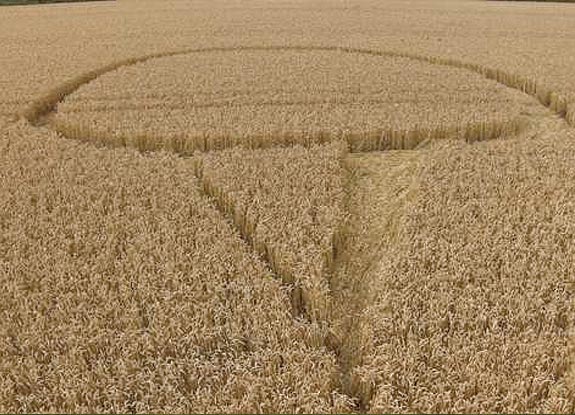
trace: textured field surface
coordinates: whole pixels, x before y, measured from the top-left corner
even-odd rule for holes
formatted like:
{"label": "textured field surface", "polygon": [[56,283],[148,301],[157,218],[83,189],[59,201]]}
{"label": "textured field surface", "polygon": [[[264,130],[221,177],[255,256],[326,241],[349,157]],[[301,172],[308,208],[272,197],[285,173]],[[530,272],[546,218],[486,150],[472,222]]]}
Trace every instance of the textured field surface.
{"label": "textured field surface", "polygon": [[387,318],[387,314],[370,314],[368,309],[375,300],[382,301],[375,296],[386,294],[376,290],[379,278],[377,266],[387,248],[395,241],[399,223],[404,214],[404,210],[413,194],[419,166],[424,156],[423,151],[389,151],[358,154],[351,155],[346,161],[346,168],[348,173],[347,194],[348,217],[346,223],[346,239],[338,258],[332,280],[334,299],[332,330],[340,355],[340,363],[342,371],[342,386],[347,393],[357,398],[360,407],[368,408],[371,398],[373,381],[355,370],[364,362],[365,356],[373,352],[373,340],[374,325],[379,325],[383,319]]}
{"label": "textured field surface", "polygon": [[44,4],[57,3],[72,3],[76,2],[99,1],[109,1],[107,0],[0,0],[0,6],[26,5]]}
{"label": "textured field surface", "polygon": [[0,412],[163,413],[216,412],[411,412],[575,412],[573,352],[575,260],[575,8],[567,4],[458,0],[357,1],[251,0],[239,4],[223,1],[129,0],[0,9],[0,286]]}
{"label": "textured field surface", "polygon": [[333,408],[336,357],[326,351],[313,326],[291,317],[289,293],[250,249],[210,201],[204,197],[194,176],[192,163],[164,154],[144,157],[132,151],[120,150],[112,152],[86,147],[19,125],[9,129],[1,135],[2,230],[0,242],[1,320],[0,409],[4,411],[44,412],[49,411],[173,412],[206,411],[327,411]]}
{"label": "textured field surface", "polygon": [[569,183],[574,174],[572,134],[563,141],[555,138],[562,133],[558,131],[534,139],[482,143],[472,147],[451,143],[430,152],[423,165],[417,195],[413,200],[396,244],[381,257],[373,311],[367,311],[375,316],[389,316],[374,323],[374,351],[369,353],[357,373],[377,379],[377,389],[371,401],[372,411],[447,412],[573,412],[573,393],[563,379],[569,375],[569,344],[573,323],[572,259],[575,245],[571,218],[574,212],[571,200],[574,189]]}
{"label": "textured field surface", "polygon": [[9,117],[0,116],[0,129],[2,129],[7,125],[11,123],[11,118]]}
{"label": "textured field surface", "polygon": [[173,149],[178,152],[190,153],[197,149],[220,149],[236,145],[260,147],[347,139],[354,149],[366,150],[401,145],[392,141],[392,135],[407,132],[422,136],[452,134],[451,129],[472,135],[482,127],[517,128],[521,121],[521,111],[532,102],[526,95],[466,70],[436,65],[407,58],[377,56],[369,53],[334,51],[315,49],[294,49],[205,51],[175,57],[156,59],[108,73],[70,95],[60,104],[54,121],[57,129],[67,135],[92,136],[100,141],[111,139],[133,145],[129,138],[138,137],[140,147]]}
{"label": "textured field surface", "polygon": [[342,143],[313,147],[309,150],[300,147],[265,150],[230,150],[201,156],[201,174],[204,185],[234,219],[242,233],[250,241],[256,252],[265,257],[273,270],[285,283],[294,284],[293,302],[295,311],[320,324],[325,324],[329,317],[330,296],[327,275],[333,265],[340,224],[344,218],[344,197],[342,160],[348,151]]}

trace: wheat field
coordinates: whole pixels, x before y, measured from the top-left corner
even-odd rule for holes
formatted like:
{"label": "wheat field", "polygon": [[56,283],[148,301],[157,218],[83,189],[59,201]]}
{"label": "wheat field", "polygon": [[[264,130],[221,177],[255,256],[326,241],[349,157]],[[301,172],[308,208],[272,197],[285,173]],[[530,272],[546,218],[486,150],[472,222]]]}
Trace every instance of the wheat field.
{"label": "wheat field", "polygon": [[566,3],[471,0],[247,0],[243,1],[123,0],[0,8],[0,364],[0,413],[574,413],[575,407],[575,6]]}

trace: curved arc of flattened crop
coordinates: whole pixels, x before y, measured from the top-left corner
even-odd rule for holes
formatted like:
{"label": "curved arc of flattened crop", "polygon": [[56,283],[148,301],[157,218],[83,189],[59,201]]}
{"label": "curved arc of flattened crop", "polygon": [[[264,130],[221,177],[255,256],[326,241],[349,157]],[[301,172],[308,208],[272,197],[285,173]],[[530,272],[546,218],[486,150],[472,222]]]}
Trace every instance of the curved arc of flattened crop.
{"label": "curved arc of flattened crop", "polygon": [[219,151],[235,147],[255,149],[264,149],[276,147],[288,147],[299,145],[306,147],[336,141],[346,141],[351,152],[365,152],[395,150],[413,150],[426,141],[446,138],[459,137],[468,142],[482,141],[517,135],[529,127],[529,121],[517,118],[512,120],[502,121],[478,122],[461,125],[443,126],[432,128],[416,128],[408,130],[386,129],[379,129],[357,132],[349,131],[335,134],[327,131],[318,131],[312,134],[280,133],[272,133],[260,136],[255,135],[244,137],[229,136],[225,135],[206,137],[200,135],[193,137],[186,134],[174,135],[166,139],[157,133],[112,133],[60,119],[55,119],[50,122],[50,128],[65,137],[110,147],[131,147],[143,152],[154,151],[169,151],[186,157],[197,152]]}
{"label": "curved arc of flattened crop", "polygon": [[155,59],[196,53],[269,50],[335,51],[378,56],[406,58],[431,64],[447,66],[469,70],[508,87],[528,94],[536,98],[545,106],[557,113],[575,127],[575,108],[563,94],[551,90],[528,78],[498,69],[494,69],[478,64],[453,59],[392,50],[383,50],[338,46],[289,45],[285,46],[269,46],[247,46],[194,48],[157,53],[121,60],[85,73],[62,84],[31,103],[20,115],[34,125],[41,124],[43,119],[51,113],[55,112],[58,104],[81,87],[88,84],[103,75],[121,68],[134,65]]}
{"label": "curved arc of flattened crop", "polygon": [[[155,59],[196,53],[269,50],[333,51],[377,56],[407,58],[427,63],[465,69],[506,86],[533,96],[544,106],[549,108],[566,120],[571,126],[575,126],[575,106],[560,94],[553,92],[534,81],[511,73],[453,59],[421,55],[408,52],[377,50],[336,46],[246,46],[242,47],[223,47],[188,49],[158,53],[118,61],[83,74],[66,82],[34,101],[19,115],[34,126],[50,124],[50,116],[56,112],[59,103],[85,85],[110,72]],[[460,127],[444,126],[435,130],[393,131],[378,131],[358,133],[340,137],[328,137],[320,133],[316,140],[309,140],[309,144],[319,143],[336,139],[342,139],[348,142],[351,151],[374,151],[392,149],[413,149],[423,141],[448,135],[459,135],[470,141],[497,138],[503,135],[516,133],[524,127],[517,120],[508,123],[502,122],[486,123]],[[210,146],[204,141],[204,148],[187,149],[183,138],[174,140],[167,145],[154,147],[153,137],[118,137],[110,142],[100,134],[80,126],[51,123],[50,128],[69,138],[85,138],[110,146],[131,146],[143,151],[169,150],[181,155],[189,154],[197,150],[215,150],[237,145],[238,141],[225,137],[216,141],[222,145]],[[276,277],[291,285],[295,282],[290,276],[282,275],[282,271],[275,266],[274,253],[257,249],[245,217],[237,213],[232,201],[204,177],[200,163],[196,167],[196,175],[200,182],[202,192],[223,215],[229,218],[242,238],[267,264]],[[310,305],[305,303],[306,293],[296,285],[292,292],[293,314],[313,321],[312,315],[319,314],[309,310]],[[359,404],[358,408],[363,409],[368,405],[369,397],[362,398],[361,388],[365,386],[361,381],[354,386],[341,388],[355,397]],[[326,263],[333,264],[345,238],[341,235],[334,235],[333,249]],[[306,144],[291,137],[284,137],[283,142],[272,142],[267,145],[252,146],[261,148],[265,146]],[[327,337],[323,342],[338,355],[340,346],[336,341],[332,346]],[[347,368],[341,373],[342,378],[350,376],[351,368]],[[252,141],[262,143],[267,142],[262,136]]]}

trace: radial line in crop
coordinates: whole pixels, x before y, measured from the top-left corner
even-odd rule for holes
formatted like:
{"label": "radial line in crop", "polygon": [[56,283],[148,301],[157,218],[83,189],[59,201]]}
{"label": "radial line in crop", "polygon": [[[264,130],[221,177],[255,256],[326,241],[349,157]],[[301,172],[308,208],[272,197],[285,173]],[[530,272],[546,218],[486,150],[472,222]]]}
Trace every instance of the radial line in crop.
{"label": "radial line in crop", "polygon": [[[153,54],[119,61],[86,73],[63,84],[36,100],[20,115],[33,125],[38,126],[45,125],[51,127],[50,117],[57,111],[58,104],[81,87],[93,81],[104,74],[132,65],[158,58],[204,52],[217,51],[248,50],[330,50],[351,53],[408,58],[429,63],[466,69],[498,82],[508,87],[516,89],[538,98],[539,102],[555,111],[563,118],[572,123],[573,117],[564,98],[541,87],[535,82],[509,73],[455,60],[413,54],[408,52],[386,51],[341,47],[308,46],[265,46],[259,47],[213,48],[184,50]],[[331,347],[341,355],[348,354],[342,358],[342,375],[345,391],[355,397],[361,402],[360,409],[366,407],[369,402],[369,394],[363,397],[361,389],[355,385],[350,373],[354,365],[352,361],[354,357],[349,355],[351,349],[344,352],[341,348]],[[383,146],[368,146],[356,149],[360,151],[370,151],[394,148],[414,148],[424,140],[424,135],[411,132],[391,132],[397,134],[400,144]],[[210,193],[207,189],[203,189],[204,196],[208,197],[218,210],[226,217],[225,210]],[[246,243],[253,248],[250,242],[250,235],[244,234],[238,224],[234,223],[236,228]],[[353,326],[350,321],[343,321],[344,328],[351,330]],[[411,136],[416,136],[410,145],[404,144],[405,140]],[[302,316],[302,307],[295,308],[295,315]],[[442,128],[430,135],[438,135],[446,130]],[[198,173],[198,177],[203,186],[202,174]],[[374,135],[382,136],[382,132],[373,132]],[[158,148],[147,149],[142,147],[140,150],[158,150]],[[266,258],[262,258],[267,262],[271,269],[270,261]],[[470,138],[471,142],[476,137],[472,134]],[[350,340],[343,339],[344,344]],[[501,136],[500,132],[494,136]],[[177,149],[171,149],[178,153]],[[506,129],[501,127],[502,132]]]}

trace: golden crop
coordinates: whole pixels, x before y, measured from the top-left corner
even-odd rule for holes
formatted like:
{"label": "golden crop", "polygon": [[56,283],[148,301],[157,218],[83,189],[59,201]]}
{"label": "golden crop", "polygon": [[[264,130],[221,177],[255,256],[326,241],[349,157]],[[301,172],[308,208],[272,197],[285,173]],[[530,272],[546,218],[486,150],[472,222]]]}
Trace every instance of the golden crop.
{"label": "golden crop", "polygon": [[325,349],[317,326],[292,318],[290,297],[284,285],[248,247],[203,192],[194,175],[194,163],[165,154],[142,156],[130,150],[107,151],[61,140],[56,135],[39,132],[24,124],[8,128],[0,137],[2,197],[0,220],[1,342],[0,410],[5,411],[44,412],[181,412],[330,411],[337,402],[346,402],[335,394],[336,364],[334,355]]}
{"label": "golden crop", "polygon": [[56,129],[67,136],[93,139],[102,142],[120,143],[144,149],[166,148],[189,155],[195,150],[216,150],[238,145],[260,148],[275,145],[307,144],[343,139],[356,151],[396,148],[412,148],[425,139],[461,135],[475,141],[515,132],[523,126],[519,114],[531,102],[526,96],[493,81],[459,68],[446,68],[407,58],[378,56],[369,53],[334,51],[310,48],[206,51],[166,58],[154,59],[105,74],[67,97],[59,106],[54,121]]}
{"label": "golden crop", "polygon": [[574,354],[575,144],[575,8],[565,5],[459,0],[243,1],[125,0],[71,5],[0,8],[0,336],[0,412],[165,413],[213,412],[325,413],[358,412],[550,412],[575,412]]}
{"label": "golden crop", "polygon": [[[570,218],[575,214],[572,200],[575,188],[564,180],[574,175],[572,131],[557,141],[562,132],[551,130],[532,140],[493,141],[474,146],[451,143],[433,150],[423,165],[417,198],[410,205],[411,212],[395,245],[386,254],[378,269],[373,320],[373,349],[358,369],[358,375],[378,378],[371,405],[373,411],[399,411],[403,410],[441,412],[573,412],[574,404],[570,372],[569,345],[575,310],[572,261],[575,253],[575,229]],[[389,317],[384,320],[379,317],[384,310]]]}
{"label": "golden crop", "polygon": [[255,150],[234,149],[200,156],[200,174],[206,193],[214,197],[235,223],[257,253],[266,258],[275,274],[288,284],[293,284],[292,301],[296,314],[302,314],[314,322],[325,323],[330,316],[330,291],[328,275],[333,267],[335,250],[340,243],[339,227],[344,218],[344,197],[342,160],[348,151],[341,142],[329,145],[312,147],[308,150],[302,147]]}

